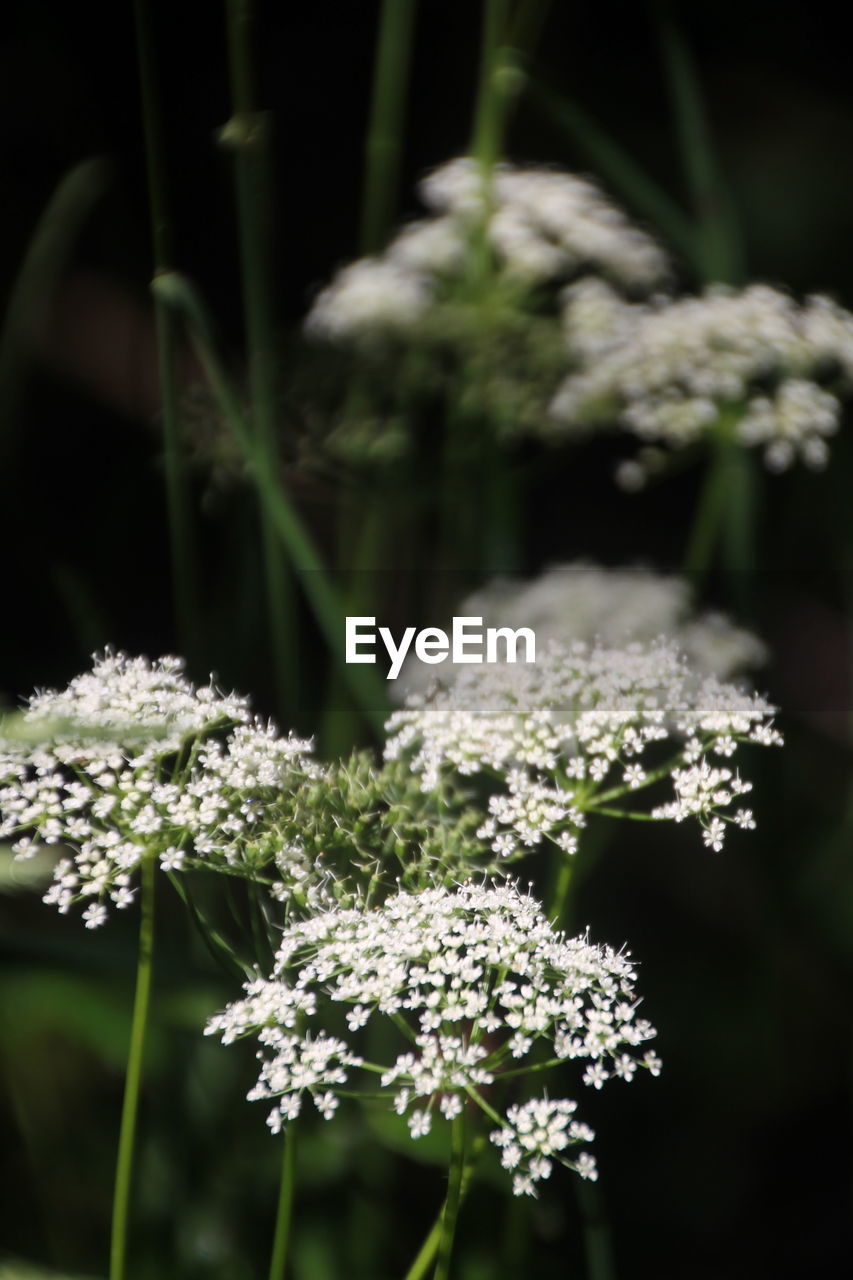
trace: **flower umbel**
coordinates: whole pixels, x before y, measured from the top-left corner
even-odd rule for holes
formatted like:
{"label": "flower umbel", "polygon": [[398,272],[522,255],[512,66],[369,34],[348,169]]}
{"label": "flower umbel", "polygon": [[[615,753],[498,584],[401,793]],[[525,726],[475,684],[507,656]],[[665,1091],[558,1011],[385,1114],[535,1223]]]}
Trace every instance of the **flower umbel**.
{"label": "flower umbel", "polygon": [[[209,1021],[207,1032],[228,1041],[255,1034],[260,1042],[261,1074],[249,1098],[276,1100],[268,1121],[274,1131],[297,1115],[307,1094],[327,1118],[335,1110],[332,1101],[358,1067],[375,1074],[397,1114],[406,1115],[413,1139],[428,1133],[436,1113],[449,1120],[470,1102],[505,1126],[504,1167],[524,1166],[516,1181],[516,1195],[550,1172],[550,1155],[591,1177],[589,1158],[569,1159],[564,1149],[593,1138],[586,1126],[558,1122],[549,1144],[539,1137],[539,1127],[524,1131],[523,1109],[511,1108],[504,1123],[480,1092],[500,1085],[502,1075],[573,1059],[588,1060],[587,1082],[598,1086],[613,1075],[628,1080],[639,1062],[637,1047],[655,1034],[649,1022],[638,1017],[634,972],[626,954],[591,944],[585,937],[569,938],[552,927],[538,903],[511,882],[393,894],[379,908],[335,908],[285,928],[272,979],[250,982],[243,998]],[[402,1033],[405,1047],[391,1064],[365,1063],[350,1039],[329,1034],[338,1004],[351,1037],[374,1016],[390,1019]],[[541,1102],[568,1118],[577,1104]]]}
{"label": "flower umbel", "polygon": [[[60,859],[45,899],[64,913],[78,900],[91,899],[82,918],[89,929],[106,921],[109,905],[125,909],[135,898],[133,875],[144,857],[156,857],[164,871],[180,871],[199,865],[246,875],[272,861],[275,853],[268,838],[268,806],[318,767],[309,758],[311,743],[280,736],[273,727],[251,719],[245,698],[219,693],[213,685],[198,689],[186,679],[180,659],[146,660],[108,651],[63,691],[40,692],[31,699],[22,721],[38,745],[0,738],[0,838],[14,837],[17,857],[29,857],[42,845],[58,846],[70,854]],[[307,860],[295,850],[285,876],[289,890],[302,883],[309,874]]]}
{"label": "flower umbel", "polygon": [[567,647],[552,643],[535,665],[467,667],[450,686],[425,696],[413,695],[389,720],[388,758],[406,757],[426,792],[450,772],[462,777],[480,775],[491,783],[487,818],[480,833],[503,858],[516,858],[548,838],[573,852],[573,839],[591,811],[613,812],[607,806],[627,795],[641,796],[646,788],[669,777],[677,795],[675,803],[653,807],[649,816],[657,819],[693,817],[714,834],[714,848],[721,842],[726,823],[746,824],[728,811],[735,800],[752,788],[734,770],[713,764],[715,758],[731,758],[738,743],[779,744],[782,738],[772,725],[773,707],[762,698],[692,669],[673,641],[661,640],[615,648],[579,643]]}

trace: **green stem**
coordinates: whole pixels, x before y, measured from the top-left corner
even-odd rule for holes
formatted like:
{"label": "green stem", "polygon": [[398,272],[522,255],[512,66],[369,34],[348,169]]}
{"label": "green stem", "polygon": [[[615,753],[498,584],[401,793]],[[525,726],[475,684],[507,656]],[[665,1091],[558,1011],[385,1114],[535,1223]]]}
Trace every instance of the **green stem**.
{"label": "green stem", "polygon": [[548,914],[550,919],[558,923],[562,920],[565,910],[572,878],[573,867],[572,858],[578,855],[569,855],[560,850],[560,861],[554,889]]}
{"label": "green stem", "polygon": [[[272,227],[269,164],[269,117],[256,109],[251,49],[253,14],[251,0],[227,0],[228,38],[233,116],[219,136],[234,154],[239,239],[252,417],[251,426],[262,465],[275,476],[277,463],[278,385],[271,263]],[[295,649],[293,583],[267,505],[259,504],[267,600],[277,692],[282,713],[293,714],[299,689],[297,656]]]}
{"label": "green stem", "polygon": [[345,659],[344,610],[318,549],[284,488],[259,454],[253,435],[246,429],[242,409],[217,354],[206,313],[191,283],[178,272],[171,272],[155,280],[155,288],[166,301],[185,315],[195,351],[229,428],[242,453],[252,480],[275,528],[300,576],[301,581],[319,627],[331,651],[345,673],[354,697],[371,725],[381,733],[388,705],[385,683],[373,668],[360,665],[347,665]]}
{"label": "green stem", "polygon": [[113,1201],[109,1280],[124,1280],[126,1272],[127,1233],[138,1109],[150,999],[154,937],[154,909],[156,860],[152,853],[143,858],[141,873],[141,912],[136,983],[120,1130]]}
{"label": "green stem", "polygon": [[[442,1208],[406,1275],[403,1280],[423,1280],[437,1253],[441,1237],[444,1217],[444,1208]],[[463,1203],[471,1181],[475,1166],[486,1140],[482,1134],[478,1134],[471,1143],[470,1154],[463,1171],[459,1197],[459,1204]]]}
{"label": "green stem", "polygon": [[397,198],[407,82],[410,67],[416,0],[384,0],[378,34],[371,111],[365,147],[365,189],[361,225],[361,246],[363,254],[375,254],[383,248],[391,226]]}
{"label": "green stem", "polygon": [[434,1280],[448,1280],[456,1227],[461,1200],[461,1192],[465,1166],[465,1132],[466,1108],[463,1104],[462,1110],[452,1121],[451,1154],[451,1161],[447,1196],[441,1218],[441,1226]]}
{"label": "green stem", "polygon": [[284,1148],[282,1160],[280,1185],[272,1253],[268,1280],[284,1280],[286,1270],[291,1232],[295,1185],[295,1160],[296,1154],[295,1127],[291,1123],[284,1136]]}
{"label": "green stem", "polygon": [[672,5],[665,0],[658,4],[660,35],[683,161],[696,218],[700,260],[703,276],[707,282],[739,283],[743,275],[742,247],[729,193],[716,161],[709,125],[696,70],[687,44],[671,13]]}
{"label": "green stem", "polygon": [[717,545],[724,527],[732,478],[732,454],[738,447],[733,438],[735,426],[739,416],[739,410],[729,409],[722,411],[716,427],[713,457],[707,469],[688,540],[684,560],[684,570],[697,590],[710,570]]}
{"label": "green stem", "polygon": [[[194,652],[198,621],[198,601],[195,544],[189,497],[189,488],[181,437],[176,322],[171,310],[155,293],[154,306],[164,446],[167,510],[171,550],[173,605],[176,622],[183,649],[191,657]],[[158,81],[150,7],[146,0],[135,0],[135,19],[154,268],[154,276],[169,269],[171,264],[171,240],[162,139],[163,133],[157,90]]]}
{"label": "green stem", "polygon": [[484,0],[480,72],[471,150],[481,165],[485,174],[489,174],[501,153],[508,102],[507,90],[508,80],[502,73],[506,59],[506,51],[503,46],[508,32],[508,0]]}

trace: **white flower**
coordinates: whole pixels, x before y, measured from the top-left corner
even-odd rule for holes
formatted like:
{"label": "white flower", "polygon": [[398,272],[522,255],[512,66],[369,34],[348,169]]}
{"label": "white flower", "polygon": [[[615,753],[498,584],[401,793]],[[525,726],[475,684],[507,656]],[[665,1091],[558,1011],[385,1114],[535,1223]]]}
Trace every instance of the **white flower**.
{"label": "white flower", "polygon": [[[273,979],[248,982],[244,996],[210,1021],[206,1033],[220,1035],[225,1043],[250,1034],[260,1040],[260,1076],[248,1097],[264,1100],[276,1099],[273,1127],[288,1119],[284,1103],[308,1091],[323,1116],[333,1112],[329,1097],[353,1088],[352,1073],[363,1064],[354,1045],[328,1035],[321,1025],[335,1003],[351,1009],[350,1032],[379,1016],[407,1026],[400,1053],[382,1070],[378,1083],[399,1116],[407,1113],[411,1136],[416,1139],[430,1131],[435,1109],[447,1121],[478,1102],[480,1091],[496,1084],[509,1063],[514,1073],[539,1041],[549,1056],[590,1060],[586,1079],[598,1088],[609,1076],[605,1061],[624,1079],[630,1079],[635,1048],[656,1034],[648,1022],[637,1015],[633,970],[625,953],[591,945],[586,938],[568,938],[549,923],[538,902],[511,882],[395,893],[376,908],[334,906],[284,928]],[[591,1141],[591,1131],[574,1120],[575,1102],[540,1100],[509,1109],[506,1125],[493,1140],[503,1147],[502,1165],[535,1182],[549,1173],[551,1160],[573,1143]]]}
{"label": "white flower", "polygon": [[370,258],[357,261],[342,269],[331,284],[318,295],[306,323],[307,331],[329,340],[364,338],[371,339],[400,330],[408,330],[420,320],[430,303],[431,291],[426,276],[409,270],[403,262]]}
{"label": "white flower", "polygon": [[428,1111],[417,1110],[413,1113],[408,1122],[411,1136],[415,1140],[427,1135],[430,1131],[431,1125],[431,1117]]}
{"label": "white flower", "polygon": [[513,1195],[537,1196],[536,1183],[550,1176],[554,1159],[575,1170],[584,1178],[594,1180],[597,1176],[594,1159],[585,1152],[572,1157],[571,1148],[581,1142],[591,1141],[594,1135],[585,1125],[579,1125],[573,1118],[577,1105],[573,1100],[542,1097],[508,1109],[503,1127],[490,1133],[490,1140],[502,1150],[501,1164],[508,1169],[518,1169],[513,1181]]}
{"label": "white flower", "polygon": [[[180,659],[168,657],[155,662],[110,651],[95,659],[92,670],[75,678],[64,691],[39,692],[30,701],[23,722],[40,745],[0,738],[0,820],[3,830],[18,837],[18,856],[28,856],[34,840],[66,846],[74,858],[61,860],[45,899],[64,913],[80,898],[98,897],[97,909],[90,905],[84,917],[88,928],[104,923],[109,900],[121,910],[134,900],[130,877],[146,855],[154,856],[165,871],[176,872],[194,864],[251,870],[253,857],[272,862],[274,851],[255,838],[264,830],[264,808],[302,780],[320,772],[310,759],[311,744],[292,737],[282,738],[273,727],[251,720],[245,698],[220,693],[213,684],[198,689],[186,679]],[[285,887],[303,883],[311,862],[301,850],[294,849],[279,861]]]}
{"label": "white flower", "polygon": [[641,798],[647,785],[661,781],[661,770],[649,770],[647,762],[659,743],[670,740],[672,757],[666,771],[675,792],[675,800],[650,809],[656,819],[696,818],[704,828],[706,845],[719,846],[723,822],[733,821],[728,807],[751,786],[732,770],[709,763],[709,755],[730,756],[738,743],[777,744],[782,738],[772,726],[773,707],[762,698],[692,669],[674,642],[662,639],[649,643],[632,643],[616,648],[580,643],[565,646],[552,642],[531,666],[468,666],[457,673],[448,688],[437,687],[425,697],[415,693],[388,720],[387,758],[405,758],[427,792],[446,774],[480,775],[489,789],[488,818],[479,833],[502,858],[517,858],[546,839],[570,851],[588,813],[629,793]]}
{"label": "white flower", "polygon": [[650,236],[639,230],[589,182],[569,174],[540,169],[521,169],[498,165],[488,183],[475,160],[463,156],[432,172],[421,185],[421,195],[434,216],[404,226],[381,256],[361,259],[342,268],[315,300],[306,322],[307,332],[331,342],[366,342],[414,331],[434,303],[443,282],[461,278],[469,260],[472,237],[482,227],[500,273],[523,288],[560,283],[586,272],[599,272],[631,291],[647,291],[660,285],[669,276],[669,261]]}
{"label": "white flower", "polygon": [[[460,616],[482,617],[484,627],[530,628],[535,632],[540,653],[552,639],[563,645],[577,640],[590,644],[598,641],[612,649],[631,641],[649,642],[666,635],[682,649],[695,670],[725,678],[766,661],[766,647],[753,635],[717,612],[693,613],[690,585],[680,577],[658,574],[639,567],[604,569],[585,560],[552,566],[532,581],[519,581],[497,578],[463,600],[453,611]],[[391,691],[401,701],[408,693],[428,691],[438,680],[445,685],[464,668],[448,661],[439,667],[422,663],[410,655]]]}
{"label": "white flower", "polygon": [[92,903],[86,909],[83,913],[83,920],[86,928],[91,930],[99,927],[107,920],[107,910],[102,904]]}
{"label": "white flower", "polygon": [[[700,297],[656,298],[651,303],[627,304],[599,281],[583,280],[565,290],[564,320],[568,345],[580,367],[568,375],[550,407],[554,422],[571,431],[585,430],[600,421],[632,432],[644,443],[680,448],[707,437],[725,413],[734,415],[734,438],[743,445],[763,448],[766,465],[773,471],[785,470],[799,457],[811,468],[823,468],[828,456],[827,439],[838,431],[841,408],[839,394],[848,395],[853,384],[853,316],[824,297],[811,297],[801,307],[785,294],[763,284],[738,291],[716,285]],[[632,488],[640,487],[647,470],[642,449],[628,470],[623,464],[619,476]],[[841,385],[825,386],[828,371],[841,373]]]}
{"label": "white flower", "polygon": [[487,184],[475,160],[459,157],[436,170],[425,179],[420,188],[425,203],[442,217],[474,225],[485,216],[487,237],[508,274],[525,282],[536,283],[573,276],[582,271],[600,272],[629,289],[647,290],[660,284],[670,273],[666,256],[650,237],[638,229],[590,182],[567,173],[541,169],[521,169],[506,165],[497,165]]}

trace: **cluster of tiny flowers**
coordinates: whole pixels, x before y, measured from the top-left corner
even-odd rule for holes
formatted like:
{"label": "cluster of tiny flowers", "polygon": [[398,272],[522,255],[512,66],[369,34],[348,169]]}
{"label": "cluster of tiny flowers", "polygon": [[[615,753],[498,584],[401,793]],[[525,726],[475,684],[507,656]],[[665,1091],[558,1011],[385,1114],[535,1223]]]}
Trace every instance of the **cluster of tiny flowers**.
{"label": "cluster of tiny flowers", "polygon": [[[639,1064],[657,1074],[661,1063],[652,1052],[638,1058],[636,1048],[655,1034],[650,1024],[637,1016],[633,969],[626,954],[593,945],[584,937],[569,938],[552,927],[537,902],[511,882],[393,894],[379,908],[333,908],[285,928],[272,979],[248,983],[244,997],[210,1020],[206,1030],[228,1042],[249,1035],[258,1036],[261,1070],[250,1099],[277,1099],[267,1121],[274,1132],[298,1114],[306,1093],[326,1119],[334,1114],[339,1094],[356,1067],[378,1074],[396,1112],[405,1116],[413,1139],[429,1133],[435,1113],[451,1120],[469,1101],[495,1115],[478,1090],[496,1085],[507,1066],[515,1073],[534,1045],[544,1042],[552,1060],[587,1059],[584,1082],[598,1088],[611,1076],[630,1081]],[[505,1168],[516,1170],[516,1194],[530,1192],[535,1181],[548,1175],[550,1155],[591,1177],[595,1168],[589,1156],[567,1159],[565,1148],[593,1138],[587,1127],[565,1120],[575,1103],[540,1101],[548,1120],[542,1120],[536,1103],[510,1108],[499,1132]],[[353,1044],[312,1028],[314,1018],[329,1020],[331,1004],[343,1005],[350,1035],[380,1014],[404,1029],[408,1047],[388,1066],[365,1063]],[[550,1114],[555,1105],[562,1109],[556,1125]]]}
{"label": "cluster of tiny flowers", "polygon": [[[752,788],[729,769],[713,787],[691,782],[693,776],[718,775],[712,759],[730,757],[740,741],[772,746],[782,741],[772,723],[773,707],[762,698],[692,669],[674,642],[663,639],[614,648],[577,642],[567,647],[552,642],[534,665],[467,667],[450,686],[411,696],[389,719],[386,753],[391,760],[404,755],[428,792],[447,771],[462,776],[483,775],[495,785],[481,834],[503,858],[516,858],[548,838],[572,853],[586,813],[669,776],[676,793],[675,804],[655,807],[650,816],[660,818],[696,817],[717,848],[726,824],[752,825],[750,811],[727,812],[733,800]],[[660,765],[660,746],[650,762],[652,746],[670,739],[668,762]]]}
{"label": "cluster of tiny flowers", "polygon": [[[508,1108],[505,1125],[489,1134],[491,1141],[500,1149],[502,1166],[513,1173],[513,1191],[515,1195],[536,1195],[535,1184],[551,1175],[554,1158],[574,1169],[585,1179],[595,1181],[598,1175],[595,1158],[583,1151],[574,1161],[566,1153],[570,1147],[593,1140],[594,1134],[590,1127],[573,1119],[577,1106],[573,1100],[542,1097]],[[636,1060],[628,1058],[633,1067]]]}
{"label": "cluster of tiny flowers", "polygon": [[649,236],[635,227],[591,182],[570,174],[543,169],[521,169],[499,164],[486,183],[475,160],[460,157],[433,172],[420,187],[425,203],[440,216],[471,224],[487,218],[486,236],[507,272],[531,285],[563,280],[588,272],[602,274],[626,289],[648,291],[660,285],[669,275],[669,261],[660,247]]}
{"label": "cluster of tiny flowers", "polygon": [[579,367],[566,378],[550,406],[553,420],[572,431],[599,425],[618,425],[636,435],[644,445],[637,458],[623,463],[617,476],[626,488],[639,487],[661,460],[657,447],[680,448],[697,442],[714,430],[724,412],[734,415],[733,437],[744,446],[761,446],[768,469],[785,471],[799,457],[811,468],[822,469],[828,458],[827,440],[838,430],[842,399],[853,387],[853,316],[826,297],[814,296],[800,306],[782,291],[760,284],[737,291],[717,285],[702,296],[677,299],[658,297],[647,303],[628,304],[602,281],[582,279],[564,291],[564,322],[569,351]]}
{"label": "cluster of tiny flowers", "polygon": [[[692,615],[690,585],[683,579],[637,568],[604,569],[580,562],[552,567],[531,582],[497,578],[461,602],[453,612],[458,615],[482,618],[485,627],[531,628],[540,647],[550,642],[598,641],[611,648],[628,641],[651,641],[664,634],[676,642],[695,670],[722,678],[761,664],[766,658],[765,648],[758,638],[715,611]],[[393,689],[399,700],[411,692],[425,691],[435,683],[437,669],[410,655]],[[463,667],[459,664],[444,663],[439,676],[443,684],[453,679]]]}
{"label": "cluster of tiny flowers", "polygon": [[649,236],[631,225],[592,183],[566,173],[498,165],[488,178],[471,158],[458,158],[435,171],[421,184],[421,194],[433,217],[404,226],[381,256],[361,259],[345,267],[317,297],[305,324],[308,332],[330,341],[373,340],[378,336],[410,332],[427,313],[443,283],[462,276],[470,256],[472,236],[482,231],[502,274],[523,288],[564,282],[586,272],[600,273],[627,290],[649,292],[668,278],[668,262],[663,252]]}
{"label": "cluster of tiny flowers", "polygon": [[[105,923],[109,904],[122,910],[134,900],[133,874],[145,856],[156,857],[164,870],[175,871],[198,865],[237,869],[258,853],[259,836],[266,830],[264,808],[286,785],[317,770],[308,756],[311,743],[279,736],[273,728],[250,719],[245,698],[219,693],[213,685],[198,689],[185,678],[181,660],[167,657],[154,662],[110,651],[62,691],[39,692],[30,701],[22,721],[36,744],[0,738],[0,839],[13,838],[16,857],[26,859],[46,844],[63,850],[44,900],[65,913],[79,900],[89,900],[82,918],[89,929]],[[294,853],[288,865],[291,889],[309,878],[309,860]],[[262,856],[271,861],[274,854],[259,843]]]}

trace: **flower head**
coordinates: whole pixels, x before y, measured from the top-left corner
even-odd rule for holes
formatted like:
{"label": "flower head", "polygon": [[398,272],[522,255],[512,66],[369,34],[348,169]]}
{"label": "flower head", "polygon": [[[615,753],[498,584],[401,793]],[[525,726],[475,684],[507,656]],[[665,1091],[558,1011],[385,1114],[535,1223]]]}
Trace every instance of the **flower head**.
{"label": "flower head", "polygon": [[[146,856],[157,858],[163,870],[178,871],[201,865],[245,873],[272,860],[265,807],[317,768],[309,758],[311,745],[251,719],[245,698],[220,693],[213,684],[198,689],[185,678],[181,660],[166,657],[154,662],[109,651],[64,690],[41,692],[32,697],[22,720],[35,746],[22,739],[0,740],[0,836],[16,838],[16,855],[29,858],[40,845],[58,846],[72,856],[60,858],[45,899],[64,913],[81,898],[91,900],[83,916],[88,929],[105,922],[108,903],[121,910],[134,900],[133,874]],[[307,860],[294,855],[290,863],[290,889],[308,876]]]}
{"label": "flower head", "polygon": [[601,281],[584,280],[570,286],[564,293],[564,320],[568,348],[578,367],[566,377],[550,408],[554,422],[573,432],[599,425],[617,425],[637,436],[645,448],[619,472],[627,487],[638,487],[658,461],[657,448],[677,449],[699,442],[717,430],[723,416],[730,418],[733,438],[742,445],[762,448],[766,465],[773,471],[786,470],[798,457],[810,468],[824,467],[828,454],[827,440],[838,430],[842,399],[853,389],[853,316],[825,297],[810,297],[802,306],[777,289],[762,284],[736,290],[715,285],[699,297],[661,297],[639,304],[627,303]]}
{"label": "flower head", "polygon": [[424,696],[415,694],[388,720],[388,758],[406,757],[427,792],[451,772],[461,778],[479,775],[490,784],[487,819],[479,832],[504,857],[517,857],[546,839],[561,844],[566,834],[576,835],[590,813],[628,794],[642,796],[646,787],[669,777],[677,800],[651,810],[653,818],[696,817],[706,830],[714,821],[715,847],[727,822],[738,821],[728,811],[734,800],[751,788],[733,769],[712,763],[719,758],[729,759],[740,741],[772,746],[782,740],[772,725],[773,707],[762,698],[708,675],[697,675],[671,640],[611,648],[600,644],[550,645],[535,665],[467,667],[449,685]]}
{"label": "flower head", "polygon": [[[305,1094],[313,1096],[323,1115],[333,1111],[330,1101],[364,1063],[349,1037],[330,1034],[337,1005],[346,1011],[350,1036],[375,1017],[389,1019],[405,1036],[402,1053],[384,1067],[371,1065],[397,1114],[406,1115],[413,1139],[428,1133],[436,1113],[448,1120],[470,1101],[492,1114],[479,1091],[498,1085],[505,1069],[517,1074],[534,1045],[543,1045],[552,1060],[585,1059],[605,1079],[614,1074],[631,1079],[625,1063],[637,1064],[636,1048],[655,1034],[649,1022],[637,1016],[633,969],[626,954],[591,944],[585,937],[569,938],[552,927],[537,902],[511,882],[393,893],[380,907],[333,908],[285,927],[272,979],[249,983],[244,997],[211,1020],[206,1030],[228,1042],[251,1033],[261,1042],[261,1073],[249,1097],[276,1101],[269,1122],[275,1130],[298,1112]],[[589,1129],[567,1121],[577,1104],[542,1101],[508,1111],[505,1129],[522,1148],[519,1160],[530,1178],[546,1177],[543,1161],[552,1156],[565,1162],[564,1147],[593,1137]]]}
{"label": "flower head", "polygon": [[[693,613],[690,585],[675,575],[661,575],[639,567],[608,569],[581,561],[551,567],[531,582],[497,578],[466,598],[454,610],[459,615],[481,617],[485,627],[532,628],[540,648],[552,641],[564,644],[579,641],[615,648],[631,641],[650,642],[663,635],[676,642],[695,670],[724,678],[765,661],[766,651],[759,639],[721,614],[712,612]],[[393,690],[401,699],[410,692],[425,692],[439,677],[443,685],[454,679],[463,666],[446,663],[439,668],[422,663],[410,655]]]}

